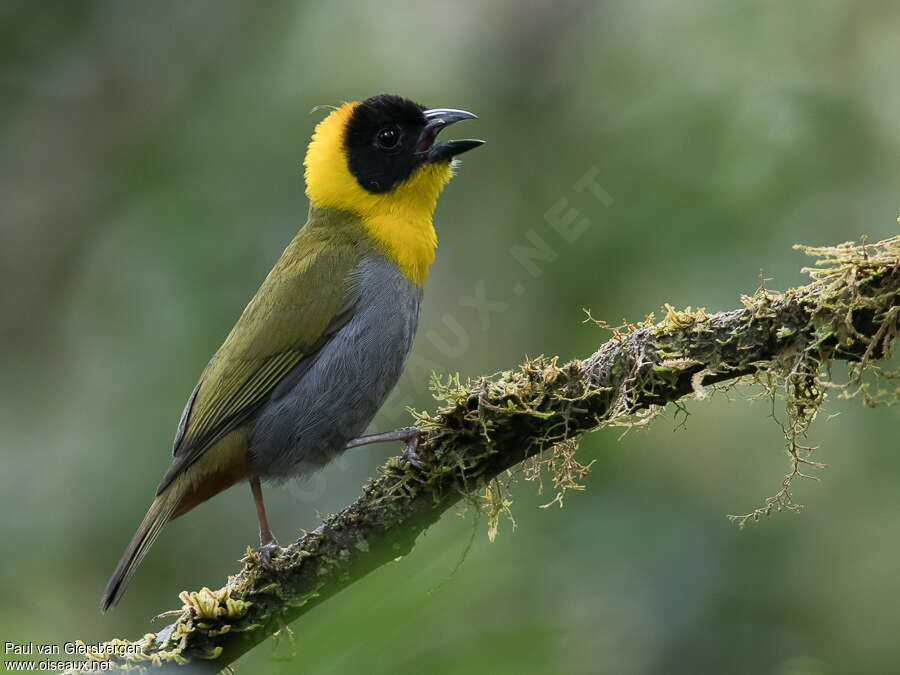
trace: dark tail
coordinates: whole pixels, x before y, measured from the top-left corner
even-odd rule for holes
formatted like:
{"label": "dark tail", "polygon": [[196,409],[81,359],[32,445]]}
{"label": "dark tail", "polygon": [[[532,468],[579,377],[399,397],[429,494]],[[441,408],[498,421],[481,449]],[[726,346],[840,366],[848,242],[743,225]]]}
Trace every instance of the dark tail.
{"label": "dark tail", "polygon": [[176,484],[172,484],[154,500],[128,546],[122,556],[105,589],[100,605],[101,611],[105,612],[119,601],[138,567],[167,522],[171,519],[181,496]]}

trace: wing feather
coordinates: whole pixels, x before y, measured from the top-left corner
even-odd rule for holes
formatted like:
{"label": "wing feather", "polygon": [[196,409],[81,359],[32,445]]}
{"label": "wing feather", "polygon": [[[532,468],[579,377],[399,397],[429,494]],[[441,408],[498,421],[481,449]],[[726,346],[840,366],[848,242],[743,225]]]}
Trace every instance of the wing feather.
{"label": "wing feather", "polygon": [[352,272],[359,260],[356,248],[338,241],[321,242],[316,240],[317,232],[307,233],[305,227],[290,244],[203,373],[184,410],[173,446],[173,463],[157,489],[158,495],[183,471],[227,434],[249,421],[271,393],[292,370],[309,366],[319,351],[353,316],[359,297]]}

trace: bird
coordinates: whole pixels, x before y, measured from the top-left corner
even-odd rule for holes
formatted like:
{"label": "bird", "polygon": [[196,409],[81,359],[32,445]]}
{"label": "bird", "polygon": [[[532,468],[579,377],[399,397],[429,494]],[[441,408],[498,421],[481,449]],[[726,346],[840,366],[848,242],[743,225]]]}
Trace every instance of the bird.
{"label": "bird", "polygon": [[441,129],[478,116],[465,110],[426,107],[398,95],[382,94],[336,107],[315,126],[304,160],[308,219],[292,239],[202,373],[185,406],[174,436],[171,465],[156,488],[155,497],[109,580],[100,601],[103,613],[117,603],[164,525],[237,483],[249,482],[259,522],[259,559],[266,565],[282,550],[268,525],[261,485],[310,475],[346,449],[375,442],[403,440],[406,457],[415,464],[416,427],[360,437],[397,382],[411,348],[416,331],[425,283],[438,244],[432,216],[439,196],[458,166],[457,156],[483,144],[479,139],[436,140]]}

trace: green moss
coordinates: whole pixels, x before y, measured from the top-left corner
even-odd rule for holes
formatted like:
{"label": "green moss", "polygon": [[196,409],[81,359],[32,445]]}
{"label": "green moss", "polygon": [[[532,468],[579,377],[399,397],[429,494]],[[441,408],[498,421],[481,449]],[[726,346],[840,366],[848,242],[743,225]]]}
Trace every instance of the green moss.
{"label": "green moss", "polygon": [[[510,493],[498,478],[526,459],[523,474],[543,491],[547,475],[555,493],[549,504],[562,504],[566,490],[581,489],[590,464],[577,461],[577,442],[585,432],[611,426],[629,429],[649,423],[668,402],[680,407],[684,396],[703,398],[740,378],[756,383],[774,402],[783,402],[782,428],[790,467],[779,492],[745,515],[732,517],[739,525],[785,509],[798,510],[790,491],[794,478],[815,478],[813,472],[821,468],[802,439],[831,391],[843,396],[859,396],[868,404],[896,401],[900,393],[888,374],[871,367],[874,361],[886,359],[898,335],[900,279],[900,236],[877,244],[805,249],[821,259],[811,271],[813,283],[779,294],[760,286],[752,296],[742,296],[742,308],[717,314],[665,306],[662,320],[614,327],[596,322],[614,336],[589,358],[560,365],[556,358],[540,357],[526,361],[520,368],[461,382],[459,375],[431,380],[437,411],[412,413],[424,436],[418,452],[425,465],[418,469],[399,457],[389,460],[363,488],[363,496],[278,556],[274,569],[263,568],[249,548],[242,568],[222,589],[181,593],[182,608],[170,614],[176,622],[135,642],[114,640],[107,644],[137,645],[130,656],[95,654],[124,669],[219,658],[210,668],[219,668],[373,568],[408,552],[418,534],[461,498],[488,510],[488,536],[496,536],[504,516],[512,520]],[[836,358],[850,362],[850,380],[840,384],[829,380],[829,363]]]}

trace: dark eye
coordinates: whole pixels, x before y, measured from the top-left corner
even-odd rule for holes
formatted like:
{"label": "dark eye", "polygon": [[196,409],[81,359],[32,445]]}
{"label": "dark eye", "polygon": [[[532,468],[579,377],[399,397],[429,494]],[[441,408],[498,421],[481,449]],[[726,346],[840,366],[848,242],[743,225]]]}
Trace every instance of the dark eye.
{"label": "dark eye", "polygon": [[398,129],[394,127],[388,127],[379,131],[376,137],[376,144],[383,149],[391,149],[397,146],[400,138],[400,134]]}

